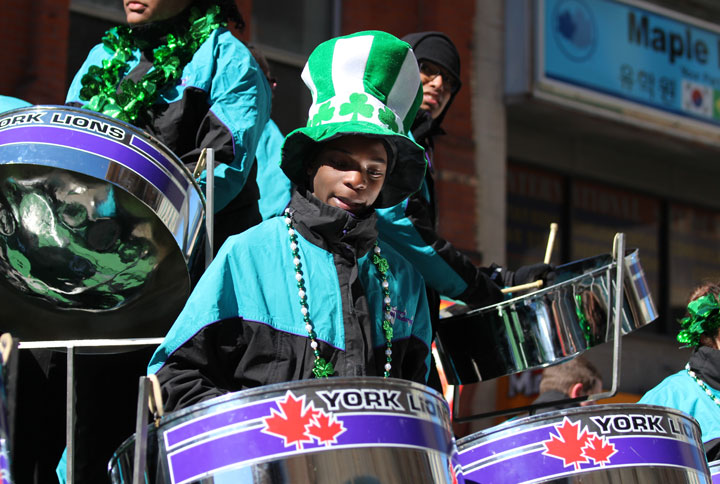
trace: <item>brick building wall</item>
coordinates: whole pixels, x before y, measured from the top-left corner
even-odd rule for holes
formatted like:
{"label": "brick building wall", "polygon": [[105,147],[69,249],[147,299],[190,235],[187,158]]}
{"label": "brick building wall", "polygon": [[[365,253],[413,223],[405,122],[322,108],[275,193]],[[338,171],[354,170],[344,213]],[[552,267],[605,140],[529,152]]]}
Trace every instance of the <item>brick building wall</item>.
{"label": "brick building wall", "polygon": [[5,0],[3,4],[3,13],[0,17],[0,64],[2,68],[0,75],[0,94],[8,95],[20,98],[35,104],[45,104],[60,103],[64,100],[66,88],[65,70],[69,24],[69,0]]}
{"label": "brick building wall", "polygon": [[442,126],[448,134],[436,138],[436,187],[439,209],[439,230],[441,235],[453,243],[456,247],[476,256],[476,262],[480,262],[475,226],[478,221],[475,210],[477,199],[477,179],[474,162],[475,150],[471,110],[473,30],[475,11],[475,2],[467,0],[455,2],[432,2],[421,0],[343,0],[342,5],[342,35],[362,30],[383,30],[400,37],[412,32],[433,30],[445,32],[457,46],[461,59],[461,78],[463,86],[456,97]]}

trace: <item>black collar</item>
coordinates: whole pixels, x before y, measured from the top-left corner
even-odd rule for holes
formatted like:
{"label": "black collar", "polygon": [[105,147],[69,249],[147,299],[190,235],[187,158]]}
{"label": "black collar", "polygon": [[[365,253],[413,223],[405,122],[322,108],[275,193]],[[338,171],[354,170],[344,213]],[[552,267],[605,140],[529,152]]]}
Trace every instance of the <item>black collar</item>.
{"label": "black collar", "polygon": [[293,194],[289,206],[294,228],[306,239],[315,245],[334,253],[345,254],[349,248],[357,258],[364,256],[373,246],[377,238],[376,220],[377,216],[373,210],[366,217],[357,217],[347,211],[325,204],[304,189],[298,188]]}
{"label": "black collar", "polygon": [[689,362],[691,369],[697,373],[700,378],[713,388],[720,390],[720,351],[706,346],[701,346],[692,353]]}

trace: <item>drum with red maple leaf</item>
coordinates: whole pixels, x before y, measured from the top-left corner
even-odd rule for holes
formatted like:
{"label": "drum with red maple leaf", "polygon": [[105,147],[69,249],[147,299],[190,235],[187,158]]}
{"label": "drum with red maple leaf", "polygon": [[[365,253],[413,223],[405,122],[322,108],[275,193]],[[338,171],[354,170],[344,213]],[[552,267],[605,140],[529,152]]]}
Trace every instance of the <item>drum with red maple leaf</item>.
{"label": "drum with red maple leaf", "polygon": [[[305,483],[321,484],[366,483],[400,484],[406,482],[449,484],[457,483],[460,470],[447,404],[439,393],[423,385],[402,380],[365,377],[298,381],[256,388],[219,397],[167,415],[149,429],[146,482],[162,484],[218,483],[237,482],[256,484]],[[114,484],[129,483],[132,477],[135,439],[131,438],[119,448],[110,463],[111,478]]]}
{"label": "drum with red maple leaf", "polygon": [[702,444],[699,426],[695,420],[680,411],[658,406],[629,404],[610,404],[566,409],[508,421],[498,426],[458,440],[459,459],[466,484],[503,482],[522,483],[604,484],[612,482],[627,484],[657,483],[684,484],[711,484],[711,479]]}

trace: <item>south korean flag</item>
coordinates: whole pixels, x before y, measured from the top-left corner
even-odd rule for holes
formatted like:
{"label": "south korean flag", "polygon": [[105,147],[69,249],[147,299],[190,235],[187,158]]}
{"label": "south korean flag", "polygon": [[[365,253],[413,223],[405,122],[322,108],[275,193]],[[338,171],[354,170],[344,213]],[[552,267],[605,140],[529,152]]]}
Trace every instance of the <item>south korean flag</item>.
{"label": "south korean flag", "polygon": [[682,109],[687,113],[700,116],[707,118],[712,118],[713,114],[713,91],[710,86],[686,80],[682,80]]}

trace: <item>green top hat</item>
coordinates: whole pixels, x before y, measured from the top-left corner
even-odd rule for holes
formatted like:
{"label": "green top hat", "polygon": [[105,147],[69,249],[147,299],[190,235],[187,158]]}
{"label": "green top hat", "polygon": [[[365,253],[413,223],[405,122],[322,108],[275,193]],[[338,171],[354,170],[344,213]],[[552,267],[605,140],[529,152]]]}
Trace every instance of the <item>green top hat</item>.
{"label": "green top hat", "polygon": [[400,202],[419,189],[426,167],[423,149],[408,137],[408,133],[422,100],[422,89],[417,62],[409,45],[390,34],[379,31],[366,31],[332,39],[321,44],[312,52],[302,74],[302,79],[311,91],[313,102],[310,108],[307,126],[293,131],[286,137],[282,150],[281,168],[294,184],[305,185],[306,173],[305,164],[309,163],[318,143],[341,136],[353,134],[379,138],[391,146],[386,178],[382,191],[373,206],[377,208],[390,207]]}

